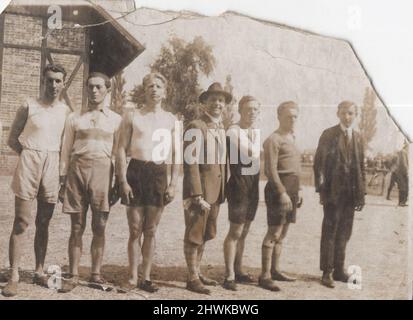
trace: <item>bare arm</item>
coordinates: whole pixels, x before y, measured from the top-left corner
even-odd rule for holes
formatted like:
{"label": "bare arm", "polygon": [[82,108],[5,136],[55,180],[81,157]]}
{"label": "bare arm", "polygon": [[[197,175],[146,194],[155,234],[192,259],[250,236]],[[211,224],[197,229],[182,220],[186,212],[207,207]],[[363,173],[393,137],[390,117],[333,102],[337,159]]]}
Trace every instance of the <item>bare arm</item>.
{"label": "bare arm", "polygon": [[73,146],[75,139],[75,131],[73,125],[73,114],[72,114],[67,117],[63,136],[63,140],[61,149],[60,164],[60,176],[64,178],[67,174],[70,158],[72,151]]}
{"label": "bare arm", "polygon": [[116,165],[115,163],[116,174],[121,184],[127,182],[126,175],[127,170],[126,163],[127,155],[127,151],[130,145],[132,134],[132,121],[133,113],[127,113],[123,118],[120,126],[117,140],[116,157]]}
{"label": "bare arm", "polygon": [[28,117],[28,106],[27,105],[23,106],[22,106],[17,110],[16,115],[11,127],[8,139],[8,146],[19,155],[22,152],[23,148],[21,144],[18,139],[21,134],[23,131],[27,121]]}
{"label": "bare arm", "polygon": [[119,146],[120,126],[120,122],[117,128],[114,133],[113,137],[112,154],[111,156],[112,162],[115,162],[116,160],[117,151]]}
{"label": "bare arm", "polygon": [[[175,139],[172,139],[172,157],[173,161],[171,167],[171,178],[170,185],[174,187],[176,187],[180,171],[180,165],[177,160],[177,152],[181,152],[181,150],[178,150],[176,145],[175,143]],[[172,132],[172,137],[176,136],[175,135],[174,129]]]}
{"label": "bare arm", "polygon": [[272,140],[267,140],[264,144],[265,171],[266,174],[270,183],[277,194],[280,195],[286,192],[286,190],[280,179],[278,172],[278,160],[279,148],[277,144]]}

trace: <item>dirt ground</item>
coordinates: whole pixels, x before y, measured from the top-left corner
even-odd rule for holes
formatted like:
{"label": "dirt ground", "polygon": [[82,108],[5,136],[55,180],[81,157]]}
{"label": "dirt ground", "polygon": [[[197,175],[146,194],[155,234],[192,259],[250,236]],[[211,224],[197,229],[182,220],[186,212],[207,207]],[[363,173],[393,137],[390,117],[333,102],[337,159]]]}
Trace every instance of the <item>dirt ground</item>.
{"label": "dirt ground", "polygon": [[[149,294],[137,289],[125,294],[101,291],[83,286],[77,287],[69,294],[60,294],[53,290],[39,287],[31,284],[30,272],[34,266],[33,240],[34,236],[33,223],[27,233],[27,243],[22,261],[23,276],[19,296],[15,299],[217,299],[221,300],[232,299],[405,299],[409,298],[408,271],[408,209],[397,207],[396,199],[388,201],[382,197],[368,196],[365,209],[356,215],[352,237],[349,243],[347,253],[347,264],[360,266],[362,273],[361,289],[349,289],[347,284],[339,283],[334,290],[326,288],[320,285],[319,250],[322,216],[322,209],[312,187],[304,187],[304,205],[299,211],[296,224],[291,226],[283,249],[282,266],[286,273],[297,277],[298,281],[291,283],[280,283],[281,291],[276,293],[259,288],[256,284],[250,285],[239,285],[238,292],[230,292],[219,286],[213,288],[210,296],[198,295],[185,289],[186,270],[183,251],[184,222],[180,189],[177,193],[177,199],[166,208],[158,230],[153,280],[161,287],[157,294]],[[127,279],[127,248],[128,230],[124,207],[117,203],[110,216],[107,231],[107,243],[104,261],[103,274],[106,279],[115,284],[120,284]],[[61,213],[61,205],[56,210],[50,226],[49,246],[46,265],[60,265],[64,271],[68,264],[67,247],[70,229],[69,217]],[[14,214],[14,203],[13,196],[9,188],[10,177],[0,177],[0,268],[5,276],[8,265],[8,241]],[[261,195],[260,205],[246,242],[244,261],[246,271],[258,277],[260,271],[261,255],[261,243],[266,230],[266,217],[265,204]],[[203,267],[209,276],[219,281],[223,280],[224,268],[222,244],[228,230],[227,205],[224,203],[220,212],[217,238],[207,243]],[[90,266],[89,246],[91,239],[90,219],[84,238],[84,254],[81,261],[81,277],[87,280]],[[0,282],[0,288],[4,287],[5,282]]]}

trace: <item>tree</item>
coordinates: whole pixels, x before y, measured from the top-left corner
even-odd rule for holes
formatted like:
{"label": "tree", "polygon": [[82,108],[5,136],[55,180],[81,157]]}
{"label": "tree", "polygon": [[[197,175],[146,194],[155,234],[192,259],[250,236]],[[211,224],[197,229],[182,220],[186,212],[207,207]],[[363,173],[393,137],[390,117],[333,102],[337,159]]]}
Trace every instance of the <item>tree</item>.
{"label": "tree", "polygon": [[142,106],[145,100],[144,93],[144,89],[141,83],[140,85],[136,85],[129,93],[131,101],[132,102],[139,108]]}
{"label": "tree", "polygon": [[119,114],[123,114],[123,109],[126,103],[126,99],[127,95],[124,86],[126,82],[123,76],[123,70],[116,75],[112,78],[111,83],[111,109]]}
{"label": "tree", "polygon": [[[182,113],[187,105],[197,103],[201,90],[199,83],[200,75],[209,76],[215,67],[216,61],[211,46],[207,44],[201,36],[193,38],[193,41],[188,43],[181,39],[175,37],[169,40],[167,44],[162,47],[158,57],[150,67],[152,72],[159,72],[168,80],[167,95],[165,103],[166,109],[174,113]],[[134,88],[132,100],[139,101],[140,98],[139,93],[143,90],[138,86]]]}
{"label": "tree", "polygon": [[376,127],[377,122],[376,118],[377,116],[377,109],[375,104],[377,96],[373,90],[367,87],[365,91],[365,94],[362,108],[361,109],[361,115],[360,119],[359,128],[365,144],[367,148],[370,148],[369,145],[376,133],[377,128]]}

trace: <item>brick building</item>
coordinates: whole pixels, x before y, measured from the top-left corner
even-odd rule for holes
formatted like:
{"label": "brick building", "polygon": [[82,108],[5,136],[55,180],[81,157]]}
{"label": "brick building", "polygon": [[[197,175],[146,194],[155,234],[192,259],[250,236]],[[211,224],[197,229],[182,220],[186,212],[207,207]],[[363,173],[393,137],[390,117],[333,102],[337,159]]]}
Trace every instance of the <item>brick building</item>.
{"label": "brick building", "polygon": [[[67,70],[67,84],[64,97],[73,110],[80,108],[86,104],[85,81],[89,72],[94,71],[104,72],[111,77],[115,75],[136,58],[145,48],[119,24],[113,16],[101,6],[88,1],[78,0],[71,0],[69,5],[64,1],[36,1],[36,5],[23,5],[24,1],[14,0],[0,16],[0,120],[3,125],[0,161],[0,175],[12,174],[17,158],[7,146],[7,137],[17,109],[27,97],[37,97],[42,89],[42,70],[45,65],[52,62],[62,64]],[[62,15],[62,29],[49,29],[48,21],[54,12],[48,13],[49,4],[59,5]]]}

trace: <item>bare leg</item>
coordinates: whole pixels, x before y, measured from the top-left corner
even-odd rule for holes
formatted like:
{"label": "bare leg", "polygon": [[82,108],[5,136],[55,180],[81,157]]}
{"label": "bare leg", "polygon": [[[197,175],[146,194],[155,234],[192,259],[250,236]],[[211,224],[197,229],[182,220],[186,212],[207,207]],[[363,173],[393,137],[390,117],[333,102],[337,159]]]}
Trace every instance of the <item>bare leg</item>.
{"label": "bare leg", "polygon": [[147,206],[145,209],[145,218],[143,226],[143,232],[144,238],[142,248],[142,272],[143,280],[147,280],[150,281],[150,275],[152,264],[153,257],[155,249],[155,238],[157,227],[161,218],[163,207]]}
{"label": "bare leg", "polygon": [[12,232],[10,237],[9,248],[9,259],[11,268],[11,272],[10,281],[15,282],[19,282],[19,278],[18,269],[19,271],[22,244],[24,240],[24,234],[28,226],[30,217],[31,209],[31,201],[24,200],[17,197],[15,197],[15,217]]}
{"label": "bare leg", "polygon": [[237,251],[237,245],[243,231],[244,224],[237,224],[230,221],[230,226],[229,231],[225,239],[224,244],[224,248],[225,272],[225,276],[227,280],[235,280],[234,264],[235,262]]}
{"label": "bare leg", "polygon": [[105,230],[108,218],[109,212],[100,212],[98,211],[94,213],[92,209],[92,227],[93,237],[91,245],[91,250],[92,266],[91,271],[92,277],[99,278],[100,276],[101,269],[103,258],[105,242]]}
{"label": "bare leg", "polygon": [[84,212],[76,213],[71,213],[71,233],[69,241],[69,264],[70,274],[74,276],[78,276],[79,274],[78,269],[82,252],[83,243],[82,242],[82,237],[85,229],[86,221],[87,207]]}
{"label": "bare leg", "polygon": [[34,246],[36,261],[36,265],[35,272],[39,275],[44,275],[44,264],[47,250],[48,242],[48,231],[49,223],[52,217],[55,206],[55,203],[49,203],[38,201],[38,205],[36,219],[35,223],[36,225],[36,230],[34,242]]}
{"label": "bare leg", "polygon": [[261,279],[271,279],[271,270],[272,258],[275,242],[280,238],[283,228],[282,224],[277,226],[268,226],[268,230],[264,238],[262,246],[262,270]]}
{"label": "bare leg", "polygon": [[144,215],[144,207],[127,207],[127,213],[129,229],[128,253],[129,263],[129,270],[130,276],[129,283],[136,286],[138,281],[138,268],[139,256],[141,253],[140,239],[142,234]]}
{"label": "bare leg", "polygon": [[237,250],[235,258],[234,267],[235,273],[239,275],[243,275],[244,274],[242,266],[242,261],[245,244],[245,240],[248,234],[250,228],[251,222],[247,221],[244,225],[241,235],[237,243]]}

